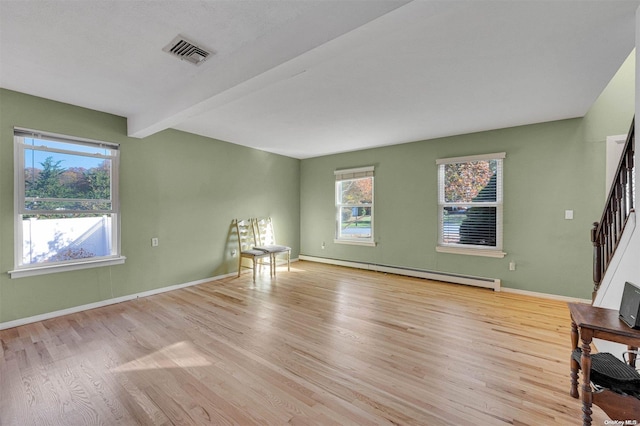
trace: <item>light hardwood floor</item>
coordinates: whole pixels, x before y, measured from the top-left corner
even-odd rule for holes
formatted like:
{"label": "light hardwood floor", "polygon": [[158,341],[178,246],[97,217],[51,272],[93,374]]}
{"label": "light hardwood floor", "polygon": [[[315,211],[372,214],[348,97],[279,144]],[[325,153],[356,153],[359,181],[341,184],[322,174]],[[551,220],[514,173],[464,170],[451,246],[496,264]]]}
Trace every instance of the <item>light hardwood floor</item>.
{"label": "light hardwood floor", "polygon": [[[581,425],[580,402],[569,396],[570,321],[566,303],[482,289],[301,261],[292,264],[291,273],[283,269],[273,281],[264,273],[254,285],[249,274],[10,329],[0,332],[0,425],[184,424],[286,424],[529,425]],[[594,406],[594,425],[604,425],[605,415]]]}

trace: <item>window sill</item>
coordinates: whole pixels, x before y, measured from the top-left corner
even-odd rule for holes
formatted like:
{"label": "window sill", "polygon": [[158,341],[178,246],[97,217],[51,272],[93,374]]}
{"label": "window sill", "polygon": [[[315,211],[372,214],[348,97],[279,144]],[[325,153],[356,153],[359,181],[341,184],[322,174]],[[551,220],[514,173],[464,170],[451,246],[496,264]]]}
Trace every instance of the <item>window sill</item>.
{"label": "window sill", "polygon": [[54,265],[31,267],[9,271],[8,273],[12,279],[33,276],[62,272],[99,267],[116,265],[125,263],[126,257],[122,256],[112,257],[95,260]]}
{"label": "window sill", "polygon": [[334,239],[334,243],[339,244],[355,245],[362,246],[367,246],[374,247],[377,245],[376,242],[372,241],[364,241],[352,240],[338,239]]}
{"label": "window sill", "polygon": [[437,246],[435,251],[442,253],[457,254],[477,256],[496,258],[504,258],[506,255],[506,253],[499,250],[489,249],[473,249],[467,248],[453,247]]}

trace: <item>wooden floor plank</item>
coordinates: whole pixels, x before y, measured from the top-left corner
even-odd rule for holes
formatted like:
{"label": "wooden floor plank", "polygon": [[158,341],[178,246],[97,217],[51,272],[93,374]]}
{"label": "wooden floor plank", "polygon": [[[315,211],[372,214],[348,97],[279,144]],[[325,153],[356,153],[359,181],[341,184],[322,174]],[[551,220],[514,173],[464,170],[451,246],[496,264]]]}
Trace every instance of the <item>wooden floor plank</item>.
{"label": "wooden floor plank", "polygon": [[[147,424],[152,425],[249,424],[426,425],[567,425],[580,423],[581,403],[569,396],[570,321],[566,303],[458,285],[301,261],[271,279],[263,273],[254,284],[248,274],[5,330],[0,331],[0,425],[21,425]],[[594,424],[603,424],[607,417],[594,406]]]}

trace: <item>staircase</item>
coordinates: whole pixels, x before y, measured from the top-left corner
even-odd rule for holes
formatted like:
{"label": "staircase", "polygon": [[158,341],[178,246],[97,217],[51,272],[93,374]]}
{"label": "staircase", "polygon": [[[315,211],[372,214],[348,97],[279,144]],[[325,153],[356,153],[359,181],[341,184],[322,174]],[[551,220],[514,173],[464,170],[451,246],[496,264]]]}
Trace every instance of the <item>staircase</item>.
{"label": "staircase", "polygon": [[619,164],[606,203],[600,222],[595,222],[590,235],[594,250],[593,263],[593,275],[594,287],[591,300],[595,300],[596,295],[611,261],[617,249],[630,216],[634,211],[634,161],[635,141],[634,118],[632,122]]}

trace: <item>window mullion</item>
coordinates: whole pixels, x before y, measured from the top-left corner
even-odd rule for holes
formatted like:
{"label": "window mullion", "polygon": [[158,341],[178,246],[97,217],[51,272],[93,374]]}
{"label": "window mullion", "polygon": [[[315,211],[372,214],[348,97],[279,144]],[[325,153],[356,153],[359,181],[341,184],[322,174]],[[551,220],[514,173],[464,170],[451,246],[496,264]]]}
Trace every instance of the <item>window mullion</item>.
{"label": "window mullion", "polygon": [[29,150],[45,152],[64,154],[87,157],[104,159],[107,160],[111,160],[116,157],[113,155],[108,155],[97,153],[88,153],[66,150],[62,149],[50,148],[42,146],[35,146],[24,144],[24,149]]}

